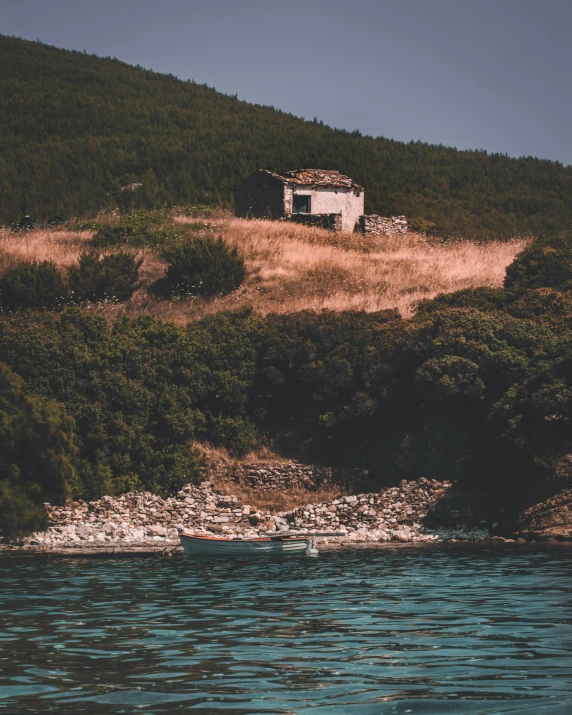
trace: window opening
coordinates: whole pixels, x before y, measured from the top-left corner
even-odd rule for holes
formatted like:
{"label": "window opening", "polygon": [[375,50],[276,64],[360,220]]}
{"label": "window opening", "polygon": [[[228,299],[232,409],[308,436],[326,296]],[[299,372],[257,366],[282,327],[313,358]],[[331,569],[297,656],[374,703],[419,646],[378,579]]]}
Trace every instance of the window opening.
{"label": "window opening", "polygon": [[293,195],[293,213],[311,213],[311,197],[307,195]]}

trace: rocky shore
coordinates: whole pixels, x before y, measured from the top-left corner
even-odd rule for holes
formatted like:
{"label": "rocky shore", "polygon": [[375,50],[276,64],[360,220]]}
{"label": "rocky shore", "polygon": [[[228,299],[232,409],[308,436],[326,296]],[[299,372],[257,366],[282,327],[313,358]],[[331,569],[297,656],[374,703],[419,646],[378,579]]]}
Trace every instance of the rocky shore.
{"label": "rocky shore", "polygon": [[[516,530],[507,538],[499,535],[499,524],[476,520],[471,509],[459,509],[451,482],[425,479],[401,482],[399,486],[385,488],[378,492],[362,492],[367,484],[367,471],[353,469],[333,470],[328,467],[302,464],[294,461],[242,463],[220,460],[205,460],[203,471],[204,481],[199,485],[188,484],[176,496],[165,499],[147,492],[125,494],[117,497],[105,496],[98,500],[70,502],[62,506],[45,505],[49,520],[49,528],[26,538],[17,549],[29,552],[59,552],[86,553],[107,551],[130,552],[140,550],[169,551],[179,547],[178,525],[198,533],[231,536],[255,536],[285,532],[308,531],[343,532],[343,538],[329,538],[329,542],[346,544],[388,542],[406,543],[456,541],[572,541],[572,490],[566,490],[522,512]],[[307,503],[289,511],[259,509],[231,495],[236,486],[237,493],[262,494],[298,492]],[[324,501],[315,497],[341,492],[345,495]],[[1,551],[15,548],[0,544]]]}
{"label": "rocky shore", "polygon": [[97,549],[172,548],[178,545],[177,525],[197,532],[233,536],[255,536],[284,531],[338,531],[347,534],[341,541],[350,543],[367,542],[432,542],[458,540],[480,540],[490,536],[487,530],[478,528],[428,529],[424,524],[425,516],[452,486],[449,482],[421,479],[372,493],[342,496],[329,502],[311,503],[287,512],[270,513],[240,502],[237,497],[218,492],[210,481],[184,487],[177,496],[165,499],[147,492],[126,494],[118,497],[106,497],[90,502],[72,502],[62,506],[45,505],[51,523],[47,531],[34,534],[25,539],[22,549],[35,551],[70,549],[81,551]]}
{"label": "rocky shore", "polygon": [[540,501],[522,512],[519,516],[517,524],[518,528],[514,533],[514,537],[547,542],[572,541],[572,489],[567,488],[556,494]]}

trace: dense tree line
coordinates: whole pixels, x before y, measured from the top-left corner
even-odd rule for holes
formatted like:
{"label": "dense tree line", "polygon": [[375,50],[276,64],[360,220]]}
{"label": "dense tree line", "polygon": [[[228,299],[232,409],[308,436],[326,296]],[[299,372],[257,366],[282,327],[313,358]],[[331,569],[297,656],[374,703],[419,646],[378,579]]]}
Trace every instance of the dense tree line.
{"label": "dense tree line", "polygon": [[514,159],[481,151],[462,151],[419,143],[408,144],[332,129],[316,121],[308,122],[272,108],[249,104],[206,87],[119,62],[0,35],[0,222],[11,223],[27,213],[46,220],[53,216],[90,216],[107,207],[134,208],[203,203],[231,207],[236,184],[260,167],[282,170],[304,167],[339,169],[366,187],[366,211],[386,215],[405,214],[421,229],[474,238],[502,238],[564,228],[572,223],[572,167],[533,158]]}
{"label": "dense tree line", "polygon": [[182,328],[148,316],[121,319],[111,326],[103,319],[74,306],[60,313],[29,311],[0,316],[0,432],[5,448],[0,466],[0,513],[20,512],[23,523],[36,524],[40,514],[34,506],[47,498],[88,497],[142,487],[166,494],[198,475],[192,441],[208,441],[240,454],[269,438],[284,454],[367,467],[379,485],[404,478],[432,477],[464,480],[513,501],[554,480],[572,480],[572,231],[535,241],[508,269],[504,289],[470,289],[422,303],[415,319],[401,320],[397,313],[303,313],[262,317],[247,311],[215,315]]}

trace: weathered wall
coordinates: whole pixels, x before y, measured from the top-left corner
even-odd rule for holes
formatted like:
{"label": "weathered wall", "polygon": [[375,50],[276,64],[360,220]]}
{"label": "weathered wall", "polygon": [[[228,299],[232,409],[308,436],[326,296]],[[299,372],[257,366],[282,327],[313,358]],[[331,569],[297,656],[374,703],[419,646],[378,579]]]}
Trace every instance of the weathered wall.
{"label": "weathered wall", "polygon": [[342,214],[340,213],[327,214],[301,213],[293,214],[291,215],[290,220],[304,225],[313,226],[334,231],[339,231],[343,230],[342,225]]}
{"label": "weathered wall", "polygon": [[282,181],[268,173],[262,171],[254,174],[239,185],[235,192],[235,215],[242,218],[260,218],[277,219],[285,216],[284,201],[284,186]]}
{"label": "weathered wall", "polygon": [[383,217],[376,215],[364,215],[359,217],[358,223],[356,225],[356,230],[360,231],[367,234],[378,235],[403,235],[407,233],[408,225],[404,216],[388,217]]}
{"label": "weathered wall", "polygon": [[341,214],[342,220],[341,230],[350,232],[354,230],[355,224],[364,211],[364,190],[360,191],[358,196],[353,189],[322,187],[316,187],[312,189],[302,188],[294,188],[286,186],[284,190],[284,202],[286,215],[292,215],[292,199],[293,195],[311,196],[311,214]]}
{"label": "weathered wall", "polygon": [[353,493],[357,490],[364,488],[368,478],[368,471],[356,468],[334,468],[327,466],[304,464],[293,460],[276,463],[270,463],[263,461],[245,464],[239,461],[230,464],[213,461],[207,461],[201,468],[201,474],[207,480],[233,482],[255,488],[259,491],[266,491],[296,489],[304,489],[311,491],[336,485]]}

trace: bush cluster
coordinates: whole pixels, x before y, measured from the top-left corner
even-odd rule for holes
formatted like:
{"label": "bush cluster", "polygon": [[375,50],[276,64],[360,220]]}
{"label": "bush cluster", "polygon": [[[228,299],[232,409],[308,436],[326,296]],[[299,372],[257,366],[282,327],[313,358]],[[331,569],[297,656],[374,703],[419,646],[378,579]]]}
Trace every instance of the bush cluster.
{"label": "bush cluster", "polygon": [[140,211],[135,212],[121,216],[118,222],[100,226],[95,235],[90,242],[92,247],[96,249],[106,249],[122,247],[141,248],[158,248],[186,238],[188,231],[188,227],[180,227],[174,224],[164,216],[162,212]]}
{"label": "bush cluster", "polygon": [[22,263],[6,271],[0,279],[0,299],[2,307],[5,311],[9,311],[32,308],[45,308],[52,309],[64,304],[67,299],[67,290],[63,277],[53,262],[49,261]]}
{"label": "bush cluster", "polygon": [[21,533],[46,526],[46,517],[41,507],[42,502],[48,500],[58,502],[70,496],[76,477],[73,461],[76,453],[74,421],[66,414],[64,406],[55,401],[26,395],[22,387],[22,380],[4,364],[0,363],[0,441],[2,445],[2,458],[0,462],[0,537],[17,538]]}
{"label": "bush cluster", "polygon": [[246,271],[244,260],[238,253],[235,248],[229,248],[221,237],[215,239],[208,237],[203,238],[193,237],[184,242],[173,245],[164,250],[162,255],[168,265],[167,272],[167,281],[172,291],[199,296],[207,296],[224,295],[238,288],[245,279]]}
{"label": "bush cluster", "polygon": [[106,299],[120,301],[129,299],[138,287],[138,278],[142,260],[133,253],[125,251],[119,251],[105,255],[101,255],[95,251],[82,253],[76,266],[71,267],[68,273],[68,288],[73,299],[81,301],[98,301]]}
{"label": "bush cluster", "polygon": [[65,277],[52,261],[22,263],[6,271],[0,279],[0,303],[4,312],[9,312],[28,309],[58,309],[71,302],[97,301],[108,299],[121,301],[130,298],[138,286],[138,275],[142,260],[137,258],[134,253],[127,251],[119,251],[102,255],[95,251],[82,253],[77,264],[71,267]]}
{"label": "bush cluster", "polygon": [[247,311],[216,315],[182,328],[150,317],[123,318],[110,327],[103,319],[73,307],[62,312],[0,316],[0,362],[5,364],[0,391],[0,436],[8,448],[0,469],[0,497],[13,510],[28,510],[32,524],[35,505],[46,498],[64,499],[67,494],[89,498],[109,492],[144,488],[167,494],[198,474],[192,443],[201,439],[240,453],[269,438],[287,455],[365,467],[379,483],[420,477],[457,479],[494,495],[498,505],[516,503],[551,479],[570,480],[572,404],[572,291],[567,288],[572,256],[565,236],[553,240],[567,269],[558,273],[529,258],[539,247],[532,246],[519,256],[504,289],[463,291],[425,303],[415,319],[402,320],[394,310],[377,313],[304,313],[258,317]]}
{"label": "bush cluster", "polygon": [[[6,271],[0,278],[0,305],[4,311],[31,309],[58,309],[68,303],[106,300],[128,300],[139,286],[138,277],[142,261],[134,252],[138,247],[157,251],[168,264],[166,276],[153,287],[157,296],[192,295],[207,297],[226,294],[236,289],[245,280],[246,272],[244,260],[234,248],[228,247],[220,236],[216,239],[208,235],[209,225],[198,222],[181,227],[175,226],[163,212],[137,211],[121,217],[117,223],[107,225],[97,224],[100,228],[89,243],[89,249],[81,254],[79,261],[63,275],[52,261],[22,263]],[[193,235],[193,231],[200,231],[200,236]]]}
{"label": "bush cluster", "polygon": [[[208,297],[227,294],[241,285],[247,275],[244,260],[235,249],[228,247],[221,237],[216,239],[204,233],[212,228],[209,224],[199,222],[178,226],[165,219],[164,212],[137,211],[124,216],[116,223],[101,227],[90,242],[94,250],[123,247],[156,249],[168,264],[166,278],[155,287],[156,294],[179,295],[191,295]],[[192,234],[198,231],[204,235],[198,236]]]}
{"label": "bush cluster", "polygon": [[[0,363],[16,368],[23,379],[21,392],[50,406],[56,420],[58,405],[73,422],[73,440],[60,439],[60,454],[68,461],[54,460],[63,468],[61,472],[32,470],[27,460],[41,458],[37,448],[33,456],[29,448],[16,450],[11,475],[25,474],[36,486],[28,491],[38,503],[51,499],[61,500],[69,493],[76,497],[89,498],[134,489],[147,489],[167,495],[198,475],[197,459],[190,445],[199,439],[240,452],[254,447],[257,433],[248,411],[248,392],[254,377],[257,349],[261,337],[262,321],[248,313],[214,317],[183,328],[148,317],[123,319],[111,327],[101,318],[74,306],[61,313],[30,313],[0,317]],[[24,427],[29,420],[30,439],[35,432],[48,439],[41,420],[29,412],[18,419]],[[63,413],[57,418],[69,428]],[[26,407],[23,402],[19,414],[24,415]],[[73,474],[67,469],[67,461],[73,466]]]}
{"label": "bush cluster", "polygon": [[521,290],[540,288],[551,288],[562,291],[572,290],[572,229],[555,235],[546,236],[536,240],[518,256],[516,260],[507,268],[505,283],[506,289]]}

